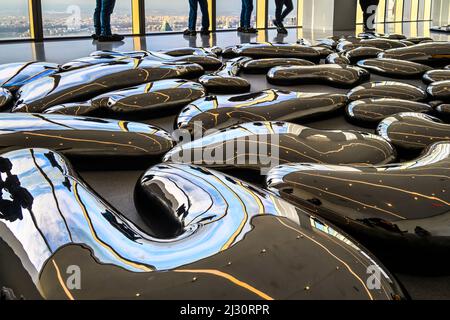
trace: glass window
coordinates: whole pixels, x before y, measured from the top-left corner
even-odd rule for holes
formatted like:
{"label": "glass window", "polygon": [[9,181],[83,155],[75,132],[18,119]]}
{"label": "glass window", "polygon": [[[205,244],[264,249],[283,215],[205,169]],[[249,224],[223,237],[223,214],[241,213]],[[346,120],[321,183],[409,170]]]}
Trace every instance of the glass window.
{"label": "glass window", "polygon": [[0,39],[30,38],[30,25],[29,21],[28,0],[16,0],[12,1],[8,0],[0,0],[0,4],[1,8],[0,13]]}
{"label": "glass window", "polygon": [[[242,0],[216,0],[216,29],[237,29],[240,25],[240,18],[242,6]],[[256,0],[253,0],[253,10],[251,20],[251,26],[255,26],[256,16]]]}
{"label": "glass window", "polygon": [[[93,20],[93,16],[96,0],[42,0],[43,29],[44,37],[84,36],[91,35],[94,31]],[[132,28],[131,0],[117,0],[115,5],[114,12],[111,19],[112,32],[122,34],[132,34]]]}
{"label": "glass window", "polygon": [[[285,18],[284,23],[285,26],[297,26],[297,7],[298,1],[296,0],[292,0],[293,6],[294,8],[290,14]],[[275,8],[276,8],[275,4],[275,0],[269,0],[269,16],[268,23],[269,27],[274,27],[272,20],[276,19],[275,18]],[[283,7],[283,11],[284,9],[286,7]]]}
{"label": "glass window", "polygon": [[[145,0],[146,32],[182,31],[188,28],[189,4],[188,0]],[[201,28],[201,13],[199,7],[197,21],[197,26]]]}

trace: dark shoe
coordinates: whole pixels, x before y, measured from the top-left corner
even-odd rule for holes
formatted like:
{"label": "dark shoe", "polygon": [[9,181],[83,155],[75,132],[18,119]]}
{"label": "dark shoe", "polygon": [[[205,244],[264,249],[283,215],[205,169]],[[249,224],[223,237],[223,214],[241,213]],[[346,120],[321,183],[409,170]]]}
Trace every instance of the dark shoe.
{"label": "dark shoe", "polygon": [[116,42],[124,40],[124,36],[116,34],[106,36],[100,35],[98,39],[99,42]]}
{"label": "dark shoe", "polygon": [[185,30],[184,30],[183,34],[186,36],[196,36],[196,31],[194,30],[187,29]]}
{"label": "dark shoe", "polygon": [[258,31],[254,28],[250,27],[248,28],[244,28],[242,32],[245,33],[249,33],[256,34]]}
{"label": "dark shoe", "polygon": [[281,27],[281,24],[276,21],[278,20],[273,19],[275,20],[272,20],[273,25],[277,27],[277,28]]}
{"label": "dark shoe", "polygon": [[282,27],[278,27],[277,30],[278,33],[283,34],[288,34],[288,33],[287,29],[283,26]]}
{"label": "dark shoe", "polygon": [[205,29],[202,28],[200,32],[201,35],[210,35],[211,32],[209,30]]}
{"label": "dark shoe", "polygon": [[238,27],[237,30],[237,32],[243,32],[244,28],[242,27]]}
{"label": "dark shoe", "polygon": [[98,40],[100,36],[97,34],[92,34],[91,37],[93,40]]}

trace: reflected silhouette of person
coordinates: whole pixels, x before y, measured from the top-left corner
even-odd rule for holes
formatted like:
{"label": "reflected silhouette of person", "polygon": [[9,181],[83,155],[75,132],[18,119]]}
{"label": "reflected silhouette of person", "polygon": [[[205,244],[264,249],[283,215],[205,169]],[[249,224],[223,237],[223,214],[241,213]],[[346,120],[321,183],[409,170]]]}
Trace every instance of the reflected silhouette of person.
{"label": "reflected silhouette of person", "polygon": [[[276,9],[275,10],[275,18],[272,22],[277,28],[278,33],[286,34],[288,33],[283,23],[284,19],[293,11],[294,7],[292,1],[293,0],[275,0]],[[284,9],[282,8],[285,7]]]}
{"label": "reflected silhouette of person", "polygon": [[209,29],[210,23],[209,19],[208,4],[207,0],[189,0],[189,17],[188,28],[182,33],[186,36],[196,36],[196,30],[197,14],[199,4],[202,15],[202,27],[200,33],[203,35],[209,35],[210,33]]}
{"label": "reflected silhouette of person", "polygon": [[359,3],[363,12],[363,14],[364,32],[369,33],[373,33],[375,32],[374,19],[371,19],[376,12],[378,4],[379,4],[379,0],[359,0]]}

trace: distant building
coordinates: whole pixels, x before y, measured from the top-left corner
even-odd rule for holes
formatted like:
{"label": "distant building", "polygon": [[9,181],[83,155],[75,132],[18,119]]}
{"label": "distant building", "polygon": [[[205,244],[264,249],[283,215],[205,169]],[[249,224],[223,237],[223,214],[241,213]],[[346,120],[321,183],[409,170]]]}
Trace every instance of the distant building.
{"label": "distant building", "polygon": [[160,30],[164,32],[167,31],[173,31],[173,30],[168,21],[167,20],[163,20],[165,21],[163,22]]}

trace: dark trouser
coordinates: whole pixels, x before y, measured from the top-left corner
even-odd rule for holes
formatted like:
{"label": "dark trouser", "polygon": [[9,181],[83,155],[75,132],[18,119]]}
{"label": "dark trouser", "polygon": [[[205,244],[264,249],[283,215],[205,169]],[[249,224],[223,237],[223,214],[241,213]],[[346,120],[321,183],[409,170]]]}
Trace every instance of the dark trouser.
{"label": "dark trouser", "polygon": [[379,2],[379,0],[360,0],[360,5],[363,12],[364,28],[364,30],[370,31],[374,31],[375,30],[374,25],[371,24],[374,23],[374,18],[370,19],[375,13],[377,11],[371,10],[370,10],[369,6],[378,6]]}
{"label": "dark trouser", "polygon": [[242,7],[240,21],[240,26],[245,28],[249,28],[251,23],[251,17],[253,9],[253,0],[242,0]]}
{"label": "dark trouser", "polygon": [[[294,7],[293,6],[292,0],[275,0],[276,7],[275,14],[276,21],[279,23],[282,23],[288,14],[292,11]],[[283,6],[285,6],[286,7],[283,12]]]}
{"label": "dark trouser", "polygon": [[202,28],[206,30],[210,29],[209,28],[209,20],[208,5],[207,0],[189,0],[190,9],[189,14],[189,29],[191,30],[195,30],[196,28],[197,12],[198,8],[198,4],[200,4],[200,8],[202,15]]}
{"label": "dark trouser", "polygon": [[102,35],[107,36],[112,34],[111,31],[110,19],[116,2],[116,0],[96,0],[96,6],[94,14],[94,18],[95,32],[98,35]]}

